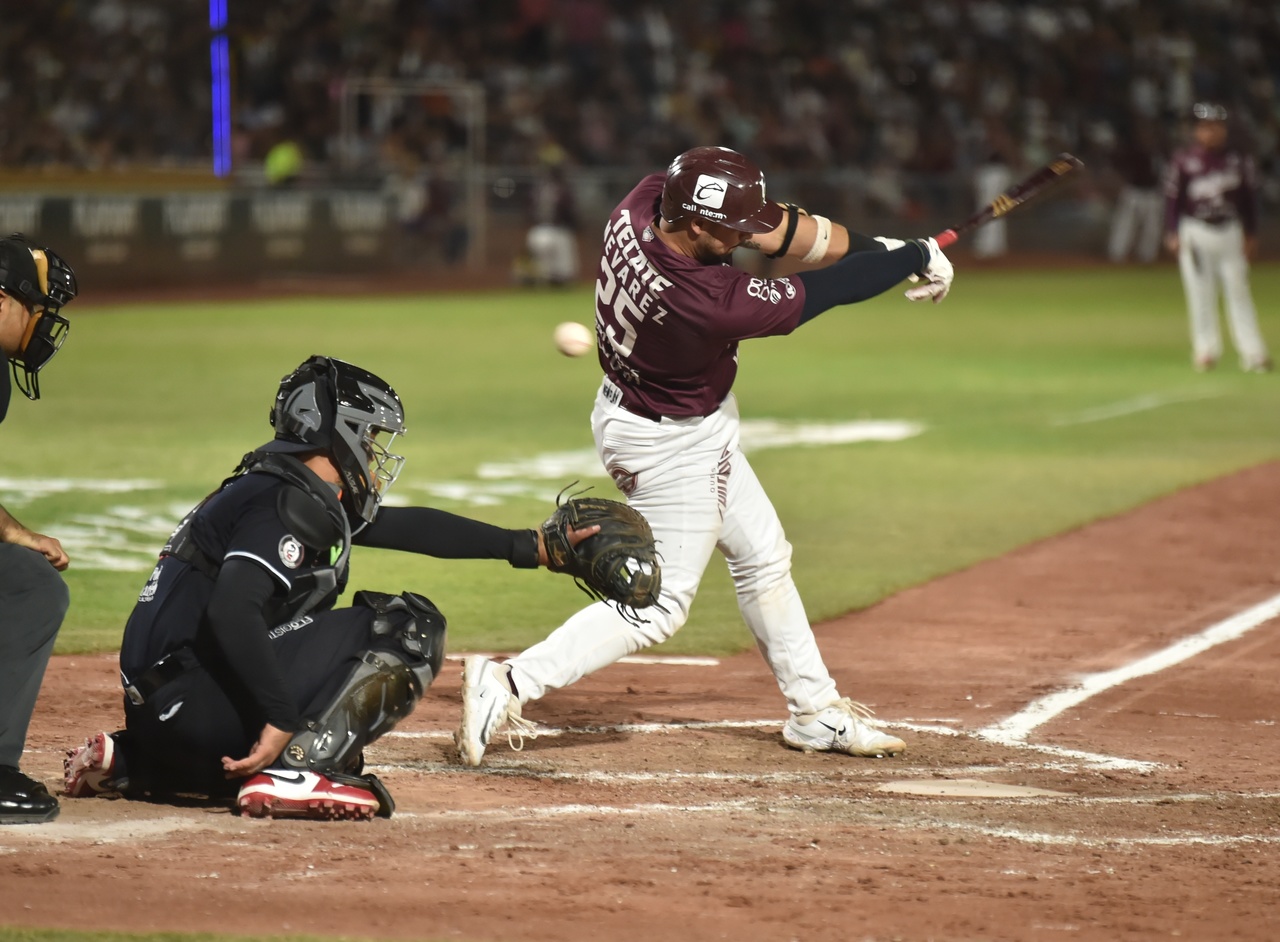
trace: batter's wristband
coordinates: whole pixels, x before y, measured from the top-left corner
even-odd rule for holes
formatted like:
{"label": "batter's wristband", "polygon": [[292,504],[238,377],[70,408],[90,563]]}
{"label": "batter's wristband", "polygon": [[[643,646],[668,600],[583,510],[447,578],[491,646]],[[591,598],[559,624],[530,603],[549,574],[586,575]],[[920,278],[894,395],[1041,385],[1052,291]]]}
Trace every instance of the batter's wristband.
{"label": "batter's wristband", "polygon": [[531,529],[512,531],[512,549],[510,559],[510,563],[513,568],[534,569],[539,567],[538,540],[538,531]]}
{"label": "batter's wristband", "polygon": [[766,256],[771,259],[776,259],[785,256],[791,245],[797,228],[800,209],[795,203],[787,203],[783,205],[787,212],[787,226],[782,244],[779,250]]}
{"label": "batter's wristband", "polygon": [[814,244],[800,260],[804,263],[815,263],[825,258],[832,237],[832,224],[828,218],[820,215],[812,217],[817,224],[817,233]]}
{"label": "batter's wristband", "polygon": [[932,260],[932,250],[927,240],[918,238],[909,240],[907,244],[913,244],[920,250],[922,257],[922,261],[920,269],[916,273],[921,276],[924,276]]}

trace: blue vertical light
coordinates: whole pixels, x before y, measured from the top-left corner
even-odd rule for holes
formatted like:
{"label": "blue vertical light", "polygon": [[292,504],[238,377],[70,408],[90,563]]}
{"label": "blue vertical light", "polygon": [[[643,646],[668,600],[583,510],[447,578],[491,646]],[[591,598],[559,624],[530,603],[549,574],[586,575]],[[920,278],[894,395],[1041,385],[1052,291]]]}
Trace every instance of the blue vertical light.
{"label": "blue vertical light", "polygon": [[231,121],[229,47],[226,33],[227,23],[227,0],[209,0],[209,25],[213,34],[210,44],[213,160],[215,177],[225,177],[231,172]]}

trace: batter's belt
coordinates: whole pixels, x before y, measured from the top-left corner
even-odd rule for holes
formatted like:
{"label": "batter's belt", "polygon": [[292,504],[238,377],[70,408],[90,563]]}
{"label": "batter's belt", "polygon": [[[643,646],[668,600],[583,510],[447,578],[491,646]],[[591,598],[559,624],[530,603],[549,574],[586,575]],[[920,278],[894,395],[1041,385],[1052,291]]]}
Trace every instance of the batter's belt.
{"label": "batter's belt", "polygon": [[1204,218],[1196,217],[1189,217],[1193,220],[1214,227],[1222,227],[1234,223],[1240,222],[1239,216],[1221,216],[1219,217]]}
{"label": "batter's belt", "polygon": [[616,384],[606,376],[602,381],[602,392],[606,400],[634,415],[655,422],[661,422],[662,415],[640,404],[625,390]]}

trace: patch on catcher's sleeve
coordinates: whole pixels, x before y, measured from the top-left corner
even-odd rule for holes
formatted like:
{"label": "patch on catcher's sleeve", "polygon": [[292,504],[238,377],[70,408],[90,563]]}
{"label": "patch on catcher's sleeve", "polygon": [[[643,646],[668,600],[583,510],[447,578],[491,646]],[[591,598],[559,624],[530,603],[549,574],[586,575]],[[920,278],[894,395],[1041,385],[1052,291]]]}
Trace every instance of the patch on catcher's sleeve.
{"label": "patch on catcher's sleeve", "polygon": [[303,560],[304,550],[300,541],[291,534],[286,534],[280,541],[278,548],[279,557],[283,565],[290,569],[297,569]]}

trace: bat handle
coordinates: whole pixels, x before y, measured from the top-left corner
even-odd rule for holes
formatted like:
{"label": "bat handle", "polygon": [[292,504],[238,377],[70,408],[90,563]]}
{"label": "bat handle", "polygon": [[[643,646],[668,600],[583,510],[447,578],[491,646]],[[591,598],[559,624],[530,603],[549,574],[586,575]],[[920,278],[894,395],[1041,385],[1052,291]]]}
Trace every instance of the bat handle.
{"label": "bat handle", "polygon": [[955,243],[959,237],[958,233],[953,229],[947,229],[933,237],[941,250],[944,249]]}

